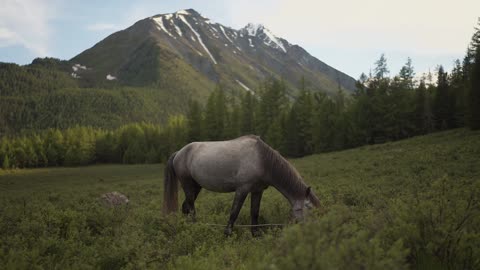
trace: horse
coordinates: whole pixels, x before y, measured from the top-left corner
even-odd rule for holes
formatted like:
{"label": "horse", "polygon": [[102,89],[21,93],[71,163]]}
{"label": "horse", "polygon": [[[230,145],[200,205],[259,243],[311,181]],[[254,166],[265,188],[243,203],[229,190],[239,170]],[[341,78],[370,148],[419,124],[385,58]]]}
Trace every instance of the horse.
{"label": "horse", "polygon": [[[293,216],[297,221],[304,219],[304,208],[320,207],[320,201],[308,185],[307,186],[298,172],[290,163],[275,150],[265,143],[260,137],[253,135],[247,135],[232,140],[222,141],[191,142],[170,156],[166,164],[164,172],[164,194],[163,213],[168,214],[178,211],[178,181],[185,192],[185,199],[182,205],[182,212],[187,215],[192,215],[195,220],[195,201],[202,188],[216,192],[235,192],[229,219],[224,231],[227,236],[232,234],[233,227],[242,206],[248,194],[251,193],[251,224],[258,225],[260,203],[263,192],[267,187],[272,186],[280,192],[288,201],[292,208]],[[252,226],[252,234],[256,235],[258,227]]]}

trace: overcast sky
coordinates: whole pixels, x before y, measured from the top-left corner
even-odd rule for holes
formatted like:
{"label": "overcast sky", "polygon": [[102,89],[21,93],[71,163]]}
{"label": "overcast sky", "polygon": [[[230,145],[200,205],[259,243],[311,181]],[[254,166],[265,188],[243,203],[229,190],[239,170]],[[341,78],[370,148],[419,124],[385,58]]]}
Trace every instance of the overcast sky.
{"label": "overcast sky", "polygon": [[226,1],[214,0],[200,1],[192,0],[188,1],[180,0],[171,1],[157,0],[136,1],[126,0],[86,0],[78,1],[56,0],[0,0],[0,62],[30,63],[35,57],[46,56],[69,59],[93,45],[113,32],[126,28],[141,19],[157,14],[173,12],[181,9],[192,8],[216,22],[238,29],[250,22],[263,24],[278,36],[303,47],[314,56],[328,64],[356,78],[363,72],[368,73],[374,63],[383,52],[386,56],[392,75],[396,74],[407,58],[411,57],[417,73],[433,70],[439,63],[450,69],[454,60],[463,57],[480,13],[480,0],[337,0],[333,1],[321,0],[241,0]]}

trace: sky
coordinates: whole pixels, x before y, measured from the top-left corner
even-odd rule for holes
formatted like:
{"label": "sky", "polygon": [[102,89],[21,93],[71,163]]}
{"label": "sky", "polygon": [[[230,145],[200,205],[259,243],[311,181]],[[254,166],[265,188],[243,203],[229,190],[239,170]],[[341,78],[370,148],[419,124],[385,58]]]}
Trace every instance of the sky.
{"label": "sky", "polygon": [[480,0],[313,0],[203,0],[177,0],[173,1],[155,0],[136,1],[126,0],[86,0],[78,1],[56,0],[0,0],[0,62],[11,62],[23,65],[29,63],[36,57],[54,57],[62,59],[70,59],[115,32],[126,28],[139,20],[153,15],[173,12],[183,9],[192,8],[214,21],[236,29],[241,28],[250,22],[263,24],[276,35],[302,47],[315,57],[355,78],[363,72],[368,73],[382,53],[387,57],[388,65],[392,76],[398,73],[408,57],[412,59],[417,75],[429,71],[433,72],[440,63],[448,70],[453,66],[454,60],[463,58],[480,14]]}

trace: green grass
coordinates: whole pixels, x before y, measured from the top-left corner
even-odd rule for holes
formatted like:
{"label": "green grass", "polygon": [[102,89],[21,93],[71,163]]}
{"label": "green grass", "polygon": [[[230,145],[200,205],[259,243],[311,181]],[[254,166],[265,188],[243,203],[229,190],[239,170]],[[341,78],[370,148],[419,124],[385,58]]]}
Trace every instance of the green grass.
{"label": "green grass", "polygon": [[[74,168],[51,168],[30,170],[0,171],[0,269],[140,269],[144,268],[157,269],[171,268],[184,269],[391,269],[479,269],[480,263],[480,133],[460,129],[401,141],[306,157],[291,161],[321,199],[323,208],[308,215],[308,220],[301,224],[292,224],[281,230],[266,230],[262,237],[253,239],[246,228],[236,228],[233,238],[224,238],[222,227],[208,226],[204,223],[226,223],[233,195],[202,191],[197,201],[197,223],[192,223],[181,215],[166,217],[161,216],[163,165],[104,165]],[[289,206],[278,192],[269,187],[263,198],[260,215],[262,223],[289,223]],[[130,198],[130,206],[118,209],[105,209],[98,201],[99,195],[110,191],[120,191]],[[248,199],[236,224],[249,224]]]}

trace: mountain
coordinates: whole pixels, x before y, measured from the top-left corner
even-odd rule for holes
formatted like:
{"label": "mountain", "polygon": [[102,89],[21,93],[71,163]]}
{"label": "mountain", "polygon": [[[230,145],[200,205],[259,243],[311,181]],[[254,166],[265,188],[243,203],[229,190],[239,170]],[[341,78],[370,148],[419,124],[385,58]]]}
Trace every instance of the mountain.
{"label": "mountain", "polygon": [[249,24],[243,28],[238,30],[210,21],[191,8],[173,13],[156,15],[139,21],[127,29],[114,33],[90,48],[71,59],[73,77],[83,80],[88,86],[111,81],[131,86],[157,85],[162,88],[169,87],[185,89],[195,96],[205,97],[218,82],[229,89],[237,89],[237,91],[254,91],[261,82],[270,77],[282,78],[294,96],[302,76],[318,91],[332,92],[340,88],[351,92],[355,86],[355,80],[347,75],[329,66],[311,55],[300,46],[291,44],[286,40],[278,37],[262,25]]}
{"label": "mountain", "polygon": [[171,115],[183,114],[187,111],[189,98],[204,102],[219,83],[228,91],[230,96],[238,96],[246,91],[256,92],[264,81],[271,77],[282,78],[291,97],[296,96],[302,75],[314,91],[333,92],[340,88],[349,91],[354,89],[354,79],[320,61],[298,46],[276,36],[262,25],[249,24],[244,28],[236,30],[211,21],[192,9],[169,14],[157,15],[139,21],[127,29],[114,33],[70,60],[62,60],[51,58],[37,58],[31,64],[23,66],[0,62],[0,134],[14,134],[24,130],[41,130],[53,127],[63,129],[78,125],[91,126],[112,129],[131,122],[165,123]]}

